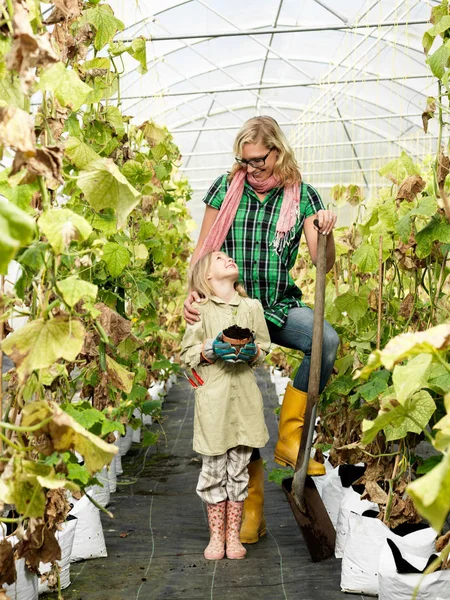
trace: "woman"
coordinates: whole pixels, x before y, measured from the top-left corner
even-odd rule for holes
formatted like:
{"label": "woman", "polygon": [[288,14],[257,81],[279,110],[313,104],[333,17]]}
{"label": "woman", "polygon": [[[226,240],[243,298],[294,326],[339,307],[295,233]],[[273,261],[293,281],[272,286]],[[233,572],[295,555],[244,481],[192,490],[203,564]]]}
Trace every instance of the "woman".
{"label": "woman", "polygon": [[[222,250],[234,259],[237,264],[242,282],[249,296],[262,302],[271,341],[281,346],[303,351],[304,358],[292,384],[287,387],[280,414],[279,437],[275,450],[275,460],[282,465],[295,465],[303,426],[303,418],[306,406],[312,339],[313,311],[302,302],[302,294],[289,274],[296,261],[302,231],[304,232],[311,259],[315,265],[317,253],[317,232],[313,220],[318,219],[320,234],[329,235],[327,249],[327,271],[332,268],[335,258],[335,249],[332,231],[337,217],[325,208],[316,190],[303,182],[291,148],[276,121],[270,117],[262,116],[249,119],[237,134],[234,145],[236,161],[230,173],[217,178],[204,198],[206,208],[197,246],[192,257],[192,265],[208,252]],[[241,542],[254,543],[267,532],[264,514],[263,466],[259,451],[254,450],[249,467],[249,493],[244,505],[244,516],[241,531]],[[325,321],[323,344],[320,391],[324,388],[332,371],[339,342],[338,336],[332,327]],[[191,304],[200,299],[196,293],[190,293],[184,305],[186,322],[193,323],[199,319],[199,313]],[[320,475],[324,473],[324,466],[310,459],[308,475]]]}

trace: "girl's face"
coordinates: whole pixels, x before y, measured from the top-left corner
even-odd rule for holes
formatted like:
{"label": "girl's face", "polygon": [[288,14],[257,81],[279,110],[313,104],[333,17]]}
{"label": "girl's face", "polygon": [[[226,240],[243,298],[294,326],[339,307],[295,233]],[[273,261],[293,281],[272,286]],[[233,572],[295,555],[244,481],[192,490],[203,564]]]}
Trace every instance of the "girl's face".
{"label": "girl's face", "polygon": [[[260,142],[255,144],[247,143],[243,145],[241,159],[248,161],[256,160],[256,164],[263,163],[258,166],[254,166],[244,163],[243,168],[246,168],[248,174],[252,174],[258,181],[263,181],[269,178],[273,173],[278,156],[278,152],[276,148],[268,148]],[[265,158],[265,161],[260,160]]]}
{"label": "girl's face", "polygon": [[207,280],[218,280],[229,279],[234,282],[238,279],[239,273],[236,263],[228,256],[222,252],[212,252],[211,260],[207,275]]}

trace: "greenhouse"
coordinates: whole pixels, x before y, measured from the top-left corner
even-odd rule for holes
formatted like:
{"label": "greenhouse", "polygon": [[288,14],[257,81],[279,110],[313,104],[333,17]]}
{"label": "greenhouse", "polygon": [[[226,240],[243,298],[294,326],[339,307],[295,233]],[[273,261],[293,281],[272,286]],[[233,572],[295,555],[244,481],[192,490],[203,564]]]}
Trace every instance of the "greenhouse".
{"label": "greenhouse", "polygon": [[447,0],[248,0],[135,0],[3,0],[0,5],[0,406],[0,600],[251,600],[338,600],[353,595],[364,600],[450,600],[450,6]]}

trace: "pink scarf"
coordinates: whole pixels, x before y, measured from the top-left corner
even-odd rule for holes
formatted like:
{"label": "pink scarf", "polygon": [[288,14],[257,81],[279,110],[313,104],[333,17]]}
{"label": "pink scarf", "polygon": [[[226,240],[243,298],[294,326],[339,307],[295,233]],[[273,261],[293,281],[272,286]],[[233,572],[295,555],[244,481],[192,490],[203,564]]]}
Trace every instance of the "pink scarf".
{"label": "pink scarf", "polygon": [[[251,174],[247,175],[246,170],[241,168],[235,175],[228,189],[218,215],[204,242],[197,259],[198,260],[207,253],[220,250],[232,224],[243,194],[245,179],[257,193],[266,193],[280,185],[280,180],[273,175],[263,181],[256,180]],[[280,254],[289,240],[299,214],[300,200],[300,194],[299,183],[285,187],[282,204],[276,227],[276,237],[272,244],[276,252]]]}

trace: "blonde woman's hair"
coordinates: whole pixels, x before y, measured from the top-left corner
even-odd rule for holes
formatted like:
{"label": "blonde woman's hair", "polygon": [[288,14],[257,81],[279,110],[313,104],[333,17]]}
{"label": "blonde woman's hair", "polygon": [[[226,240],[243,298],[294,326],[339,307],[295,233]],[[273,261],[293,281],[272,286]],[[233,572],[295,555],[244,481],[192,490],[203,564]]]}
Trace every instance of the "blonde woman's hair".
{"label": "blonde woman's hair", "polygon": [[[274,167],[274,175],[279,177],[283,186],[290,185],[301,182],[301,175],[293,152],[286,138],[278,124],[272,117],[266,116],[257,116],[246,121],[236,136],[234,143],[233,149],[235,157],[241,157],[244,144],[250,143],[251,144],[261,143],[268,149],[274,148],[278,153],[278,157]],[[242,167],[236,162],[233,166],[228,179],[231,181],[235,175]]]}
{"label": "blonde woman's hair", "polygon": [[[202,297],[201,303],[207,302],[215,293],[208,280],[207,275],[210,268],[213,252],[208,253],[198,260],[189,273],[189,288],[191,292],[195,291]],[[244,297],[248,297],[248,296],[242,284],[238,282],[235,282],[234,287],[240,296]]]}

